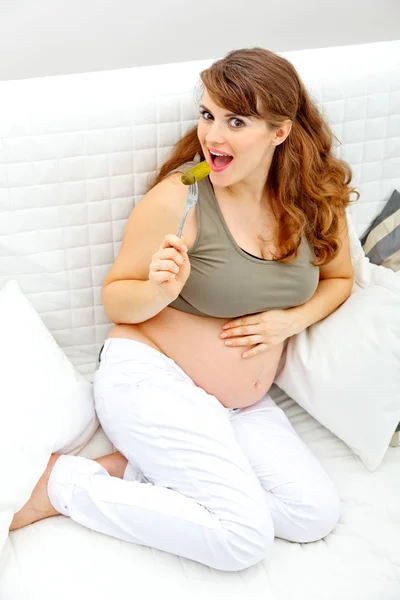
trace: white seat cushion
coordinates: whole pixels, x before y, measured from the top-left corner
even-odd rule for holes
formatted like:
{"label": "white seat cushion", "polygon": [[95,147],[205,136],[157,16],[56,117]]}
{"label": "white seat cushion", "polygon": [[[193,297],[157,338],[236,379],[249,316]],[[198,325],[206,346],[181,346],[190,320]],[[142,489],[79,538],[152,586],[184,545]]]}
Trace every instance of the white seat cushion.
{"label": "white seat cushion", "polygon": [[[65,517],[51,518],[10,534],[14,556],[12,576],[10,568],[9,582],[16,595],[0,595],[3,600],[66,600],[86,598],[100,600],[130,600],[137,597],[141,600],[188,600],[289,600],[397,600],[400,596],[400,479],[398,475],[398,449],[390,448],[379,469],[373,474],[369,473],[354,453],[275,386],[271,393],[278,405],[285,410],[297,432],[321,461],[337,487],[342,499],[342,515],[333,533],[323,540],[309,544],[297,544],[276,539],[271,559],[240,573],[219,572],[185,559],[159,551],[127,543],[86,529]],[[21,593],[24,582],[29,593]]]}

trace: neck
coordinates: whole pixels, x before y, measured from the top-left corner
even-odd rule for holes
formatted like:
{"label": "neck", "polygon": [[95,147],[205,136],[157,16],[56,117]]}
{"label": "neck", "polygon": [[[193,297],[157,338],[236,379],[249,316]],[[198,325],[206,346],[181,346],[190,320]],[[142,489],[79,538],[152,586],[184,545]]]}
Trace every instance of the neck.
{"label": "neck", "polygon": [[234,197],[236,200],[240,200],[241,203],[255,207],[263,205],[265,202],[265,180],[263,184],[257,185],[253,181],[248,183],[243,180],[226,188],[226,189],[230,196]]}
{"label": "neck", "polygon": [[265,186],[272,160],[272,156],[268,158],[267,162],[262,164],[253,171],[245,178],[231,185],[226,188],[229,194],[236,198],[241,200],[245,204],[256,206],[260,206],[265,204],[265,199],[266,195],[265,190]]}

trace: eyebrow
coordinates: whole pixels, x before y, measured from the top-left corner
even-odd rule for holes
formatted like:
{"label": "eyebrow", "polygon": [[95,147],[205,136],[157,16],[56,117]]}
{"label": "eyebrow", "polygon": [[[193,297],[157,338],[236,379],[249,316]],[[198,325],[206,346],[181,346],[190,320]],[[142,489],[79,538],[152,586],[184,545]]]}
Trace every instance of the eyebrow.
{"label": "eyebrow", "polygon": [[[226,112],[225,117],[240,117],[251,118],[247,115],[243,115],[238,113],[227,113]],[[202,104],[200,104],[200,108],[201,108],[212,114],[212,113],[207,107]]]}

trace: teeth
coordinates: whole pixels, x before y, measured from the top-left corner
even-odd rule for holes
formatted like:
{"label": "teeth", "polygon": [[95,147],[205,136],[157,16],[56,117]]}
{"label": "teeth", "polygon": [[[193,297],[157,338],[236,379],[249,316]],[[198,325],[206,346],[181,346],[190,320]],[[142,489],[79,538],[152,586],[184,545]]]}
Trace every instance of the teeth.
{"label": "teeth", "polygon": [[210,152],[211,154],[217,156],[232,156],[229,154],[219,154],[215,152],[211,151]]}

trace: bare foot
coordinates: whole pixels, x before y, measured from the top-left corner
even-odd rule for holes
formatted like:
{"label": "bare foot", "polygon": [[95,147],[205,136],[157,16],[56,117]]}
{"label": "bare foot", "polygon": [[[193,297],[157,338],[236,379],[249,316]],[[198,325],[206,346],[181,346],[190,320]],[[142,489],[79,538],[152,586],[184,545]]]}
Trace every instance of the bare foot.
{"label": "bare foot", "polygon": [[51,504],[47,494],[47,485],[50,475],[55,463],[60,455],[52,454],[45,471],[39,480],[28,501],[15,515],[9,529],[12,531],[33,523],[39,520],[60,514]]}
{"label": "bare foot", "polygon": [[[35,487],[29,500],[15,515],[9,529],[11,531],[18,529],[43,519],[60,514],[52,505],[47,494],[47,485],[50,475],[55,463],[60,455],[52,454],[45,471]],[[118,477],[122,479],[128,462],[126,458],[119,452],[111,453],[95,460],[107,470],[111,476]]]}
{"label": "bare foot", "polygon": [[110,454],[100,457],[94,460],[106,469],[111,476],[121,478],[122,480],[128,462],[126,458],[119,452],[114,453]]}

